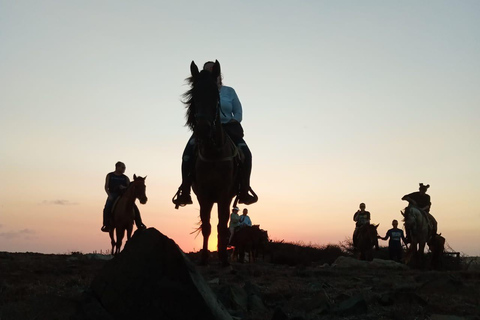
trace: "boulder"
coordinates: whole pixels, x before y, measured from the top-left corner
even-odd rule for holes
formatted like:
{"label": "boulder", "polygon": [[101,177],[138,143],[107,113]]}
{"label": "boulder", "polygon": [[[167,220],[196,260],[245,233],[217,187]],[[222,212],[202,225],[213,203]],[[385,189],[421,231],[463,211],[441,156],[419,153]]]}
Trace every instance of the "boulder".
{"label": "boulder", "polygon": [[357,295],[345,300],[334,306],[333,311],[336,314],[344,316],[358,316],[364,314],[368,312],[368,305],[365,299],[362,295]]}
{"label": "boulder", "polygon": [[115,319],[174,320],[208,319],[223,320],[231,320],[232,318],[217,299],[203,278],[175,242],[153,228],[142,231],[137,231],[120,254],[106,264],[99,274],[93,280],[91,286],[92,294],[109,314]]}

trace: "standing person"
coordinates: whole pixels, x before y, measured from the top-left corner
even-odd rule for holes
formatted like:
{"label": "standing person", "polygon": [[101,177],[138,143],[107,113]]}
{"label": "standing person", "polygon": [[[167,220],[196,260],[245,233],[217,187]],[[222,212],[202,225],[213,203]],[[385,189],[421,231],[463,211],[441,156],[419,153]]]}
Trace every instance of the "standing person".
{"label": "standing person", "polygon": [[252,225],[252,223],[250,217],[248,215],[248,210],[246,207],[244,210],[243,208],[243,213],[239,220],[240,224],[241,227],[247,226],[251,227]]}
{"label": "standing person", "polygon": [[239,208],[238,207],[234,207],[232,210],[231,217],[230,215],[229,230],[230,232],[229,243],[231,243],[231,241],[235,232],[235,229],[240,226],[240,217],[238,213],[239,212]]}
{"label": "standing person", "polygon": [[402,257],[403,249],[402,251],[401,239],[406,245],[406,240],[404,236],[403,230],[398,228],[398,221],[393,219],[392,224],[393,228],[388,230],[385,237],[378,237],[383,240],[389,240],[389,255],[390,259],[400,263]]}
{"label": "standing person", "polygon": [[[250,186],[250,179],[252,167],[252,154],[243,137],[244,135],[241,123],[243,115],[243,110],[239,99],[234,89],[230,87],[223,85],[221,74],[217,79],[217,83],[220,99],[220,120],[225,131],[244,155],[244,159],[240,169],[240,188],[238,197],[239,203],[250,205],[256,202],[258,198],[249,194]],[[195,143],[194,137],[192,134],[185,148],[182,158],[182,183],[177,192],[172,200],[176,206],[183,206],[193,203],[190,193],[193,178]],[[203,69],[212,73],[214,62],[209,61],[204,64]]]}
{"label": "standing person", "polygon": [[358,233],[359,228],[365,225],[370,224],[370,212],[366,211],[366,207],[365,203],[360,203],[359,208],[355,213],[352,219],[356,222],[356,226],[354,231],[352,241],[353,239],[353,245],[356,249],[357,245],[357,241]]}
{"label": "standing person", "polygon": [[[115,165],[115,171],[111,172],[106,175],[105,184],[105,190],[108,196],[105,205],[103,212],[103,225],[100,231],[106,232],[110,232],[110,223],[113,206],[117,198],[122,195],[125,190],[129,186],[130,182],[129,178],[125,174],[126,167],[124,163],[119,161]],[[138,229],[145,229],[146,227],[143,223],[141,219],[140,213],[138,207],[134,203],[135,219],[135,223]]]}

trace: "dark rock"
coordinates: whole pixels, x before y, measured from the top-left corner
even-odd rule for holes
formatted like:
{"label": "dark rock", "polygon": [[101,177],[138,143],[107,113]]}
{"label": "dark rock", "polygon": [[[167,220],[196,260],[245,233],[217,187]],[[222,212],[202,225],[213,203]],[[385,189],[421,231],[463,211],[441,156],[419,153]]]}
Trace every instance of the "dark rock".
{"label": "dark rock", "polygon": [[358,295],[341,302],[334,307],[333,312],[340,315],[344,316],[355,315],[360,315],[364,314],[368,312],[368,306],[366,301],[362,295]]}
{"label": "dark rock", "polygon": [[[172,240],[162,234],[153,227],[140,232],[137,231],[119,255],[112,260],[107,262],[105,266],[92,282],[91,287],[94,296],[108,313],[115,319],[142,319],[146,320],[201,319],[232,319],[217,299],[195,267]],[[98,318],[87,318],[93,320]]]}
{"label": "dark rock", "polygon": [[271,320],[288,320],[288,316],[287,315],[282,309],[278,307],[278,308],[275,309],[272,317]]}
{"label": "dark rock", "polygon": [[381,295],[378,297],[378,303],[383,306],[389,306],[394,304],[394,299],[390,293],[386,293]]}
{"label": "dark rock", "polygon": [[248,307],[248,294],[242,288],[237,285],[226,285],[219,288],[218,295],[221,302],[227,309],[232,310],[238,311],[239,310],[243,311],[247,311]]}

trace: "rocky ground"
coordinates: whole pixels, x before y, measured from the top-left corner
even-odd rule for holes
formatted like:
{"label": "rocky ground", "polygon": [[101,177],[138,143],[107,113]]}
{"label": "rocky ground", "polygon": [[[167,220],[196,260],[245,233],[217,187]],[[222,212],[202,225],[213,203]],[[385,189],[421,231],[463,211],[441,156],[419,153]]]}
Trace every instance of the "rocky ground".
{"label": "rocky ground", "polygon": [[[307,265],[288,266],[260,260],[255,263],[233,263],[229,268],[220,268],[213,258],[211,265],[196,267],[234,319],[278,319],[434,319],[480,319],[480,271],[473,263],[468,270],[444,271],[424,271],[416,270],[388,261],[376,259],[372,262],[361,262],[348,257],[340,257],[333,263],[311,263]],[[85,290],[89,288],[92,280],[112,257],[94,254],[49,255],[30,253],[10,253],[0,252],[0,320],[25,319],[70,319],[75,312]],[[190,253],[189,258],[195,263],[199,255]]]}

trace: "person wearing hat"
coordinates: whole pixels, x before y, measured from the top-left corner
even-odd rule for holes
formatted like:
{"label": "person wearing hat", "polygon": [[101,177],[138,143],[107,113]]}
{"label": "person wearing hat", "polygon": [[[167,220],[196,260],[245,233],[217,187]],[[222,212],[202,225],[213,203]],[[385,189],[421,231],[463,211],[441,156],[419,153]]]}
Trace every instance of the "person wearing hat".
{"label": "person wearing hat", "polygon": [[[430,185],[428,184],[419,183],[419,191],[408,194],[403,196],[402,200],[409,202],[409,206],[417,207],[423,215],[424,215],[433,231],[432,230],[433,234],[436,234],[437,228],[436,220],[430,213],[431,204],[431,200],[430,196],[426,193]],[[410,235],[407,229],[406,232],[406,243],[410,243]]]}
{"label": "person wearing hat", "polygon": [[356,222],[356,226],[354,231],[352,241],[353,239],[353,245],[356,249],[357,245],[357,237],[358,231],[361,227],[365,225],[370,224],[370,212],[365,210],[366,206],[365,203],[360,203],[359,208],[355,213],[352,219]]}
{"label": "person wearing hat", "polygon": [[240,226],[240,217],[238,213],[239,212],[239,208],[238,207],[234,207],[232,210],[231,216],[230,217],[229,228],[230,234],[229,243],[230,243],[232,239],[235,232],[235,229]]}
{"label": "person wearing hat", "polygon": [[431,199],[429,195],[427,193],[426,195],[427,189],[431,186],[427,185],[422,184],[421,182],[419,185],[419,191],[408,194],[403,196],[401,200],[408,201],[410,205],[412,205],[425,212],[428,213],[430,212],[431,203]]}

